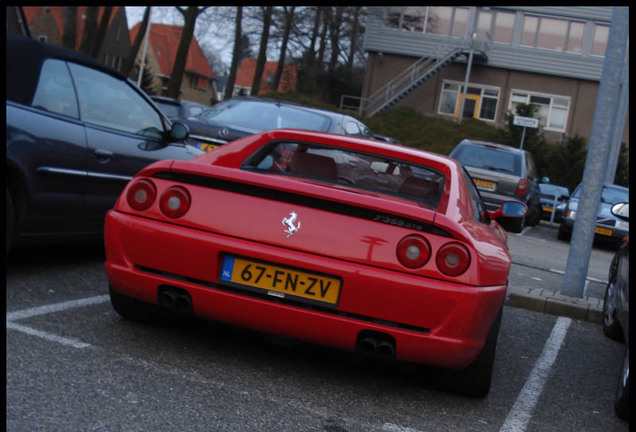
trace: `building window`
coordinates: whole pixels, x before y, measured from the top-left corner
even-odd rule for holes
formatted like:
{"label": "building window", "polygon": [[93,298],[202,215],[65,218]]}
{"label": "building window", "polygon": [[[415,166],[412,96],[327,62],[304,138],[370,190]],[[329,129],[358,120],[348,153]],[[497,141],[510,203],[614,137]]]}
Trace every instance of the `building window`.
{"label": "building window", "polygon": [[595,55],[604,56],[605,54],[609,33],[609,26],[597,24],[595,27],[591,52],[591,54]]}
{"label": "building window", "polygon": [[565,49],[565,45],[568,28],[568,21],[561,20],[542,17],[539,22],[539,28],[537,36],[537,48],[547,49],[551,50],[562,51]]}
{"label": "building window", "polygon": [[385,22],[385,26],[389,28],[399,29],[404,31],[452,36],[463,36],[467,28],[469,12],[468,8],[458,7],[388,7]]}
{"label": "building window", "polygon": [[579,22],[571,22],[569,28],[568,38],[567,43],[567,47],[566,51],[571,52],[575,52],[580,53],[582,50],[582,45],[584,29],[584,24]]}
{"label": "building window", "polygon": [[531,104],[537,106],[536,118],[539,118],[539,124],[546,130],[560,132],[565,132],[570,102],[570,98],[562,96],[539,94],[513,90],[510,100],[509,111],[516,114],[516,108],[518,104]]}
{"label": "building window", "polygon": [[[467,88],[466,99],[464,103],[462,117],[476,118],[487,121],[495,121],[497,106],[500,92],[499,88],[481,86],[472,84]],[[442,88],[438,113],[446,115],[459,116],[459,110],[463,96],[463,84],[458,82],[444,81]]]}
{"label": "building window", "polygon": [[493,32],[493,41],[502,43],[511,44],[512,42],[515,18],[515,13],[497,11],[495,16],[495,20]]}
{"label": "building window", "polygon": [[[563,52],[581,53],[583,43],[584,23],[545,17],[530,16],[526,15],[523,22],[523,28],[520,45],[524,46]],[[602,49],[599,45],[600,55],[604,55],[604,46],[601,41]],[[603,29],[599,33],[599,40],[603,41]],[[605,36],[605,42],[608,40]]]}

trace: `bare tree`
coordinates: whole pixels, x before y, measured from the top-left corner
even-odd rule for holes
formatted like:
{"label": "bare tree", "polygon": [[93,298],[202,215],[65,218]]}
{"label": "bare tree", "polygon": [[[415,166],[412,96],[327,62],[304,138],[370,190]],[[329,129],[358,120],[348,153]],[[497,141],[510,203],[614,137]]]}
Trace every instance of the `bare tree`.
{"label": "bare tree", "polygon": [[260,84],[267,59],[266,54],[269,35],[272,18],[273,6],[267,6],[262,8],[263,16],[263,24],[258,55],[256,63],[255,71],[251,89],[251,95],[257,96],[260,89]]}
{"label": "bare tree", "polygon": [[359,23],[359,19],[361,10],[361,6],[354,6],[352,9],[352,18],[351,27],[350,42],[349,53],[346,64],[346,70],[349,75],[352,73],[356,50],[356,43],[360,24]]}
{"label": "bare tree", "polygon": [[334,73],[340,51],[339,44],[340,40],[340,31],[341,27],[344,8],[343,6],[337,6],[330,22],[331,57],[328,66],[328,73]]}
{"label": "bare tree", "polygon": [[172,72],[166,93],[166,96],[178,99],[180,94],[181,85],[185,71],[186,62],[190,45],[194,32],[195,23],[197,16],[207,7],[188,6],[187,9],[177,6],[176,8],[183,16],[185,20]]}
{"label": "bare tree", "polygon": [[322,11],[323,20],[322,25],[322,30],[320,36],[320,40],[321,40],[318,53],[318,64],[323,64],[324,58],[327,42],[327,32],[329,28],[332,17],[332,11],[330,7],[319,7]]}
{"label": "bare tree", "polygon": [[282,73],[284,67],[288,41],[289,41],[289,37],[293,23],[294,17],[295,5],[290,7],[284,7],[284,20],[285,24],[283,33],[283,37],[279,59],[272,86],[273,91],[277,91],[279,86]]}
{"label": "bare tree", "polygon": [[94,58],[98,58],[99,53],[101,49],[109,24],[111,15],[112,15],[113,6],[106,6],[103,11],[99,26],[97,29],[97,31],[92,49],[91,54]]}
{"label": "bare tree", "polygon": [[76,45],[77,23],[77,6],[63,6],[62,9],[63,27],[62,42],[63,46],[74,50]]}
{"label": "bare tree", "polygon": [[96,35],[98,20],[99,6],[88,6],[86,9],[86,13],[81,43],[80,46],[79,51],[88,54],[92,53],[92,48],[94,44]]}
{"label": "bare tree", "polygon": [[237,6],[235,25],[235,39],[232,62],[224,94],[224,99],[228,99],[232,97],[235,81],[240,59],[241,39],[242,34],[241,30],[242,16],[243,10],[242,6]]}
{"label": "bare tree", "polygon": [[150,15],[151,7],[147,6],[144,13],[143,18],[140,25],[139,30],[136,36],[130,51],[127,57],[124,62],[122,71],[125,76],[130,76],[131,73],[135,64],[136,58],[145,35],[150,19]]}

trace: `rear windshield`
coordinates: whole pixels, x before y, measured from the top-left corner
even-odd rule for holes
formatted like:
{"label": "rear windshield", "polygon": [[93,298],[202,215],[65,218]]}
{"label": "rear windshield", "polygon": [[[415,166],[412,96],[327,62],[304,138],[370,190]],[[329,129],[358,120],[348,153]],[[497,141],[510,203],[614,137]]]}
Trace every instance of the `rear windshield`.
{"label": "rear windshield", "polygon": [[210,109],[203,112],[200,117],[203,121],[220,123],[245,128],[256,131],[261,131],[284,128],[291,128],[321,131],[328,131],[330,121],[328,117],[300,108],[283,105],[241,100],[237,100],[217,105]]}
{"label": "rear windshield", "polygon": [[436,209],[441,199],[445,181],[445,175],[432,168],[368,153],[360,153],[341,148],[325,147],[311,144],[294,142],[278,142],[266,146],[249,159],[242,168],[267,173],[273,173],[297,177],[310,180],[315,180],[354,191],[380,193],[395,196],[424,204],[427,208]]}
{"label": "rear windshield", "polygon": [[521,159],[519,154],[493,148],[477,146],[464,145],[457,148],[452,156],[459,162],[467,166],[516,175],[521,175]]}

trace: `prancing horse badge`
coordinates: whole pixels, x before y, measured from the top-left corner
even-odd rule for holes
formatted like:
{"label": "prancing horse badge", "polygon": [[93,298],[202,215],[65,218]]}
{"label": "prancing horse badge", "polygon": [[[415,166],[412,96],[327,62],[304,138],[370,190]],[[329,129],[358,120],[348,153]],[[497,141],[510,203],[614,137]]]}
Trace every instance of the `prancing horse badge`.
{"label": "prancing horse badge", "polygon": [[283,231],[288,234],[287,237],[288,238],[301,228],[301,222],[299,221],[296,223],[298,216],[296,212],[291,212],[289,216],[282,219],[282,225],[287,228]]}

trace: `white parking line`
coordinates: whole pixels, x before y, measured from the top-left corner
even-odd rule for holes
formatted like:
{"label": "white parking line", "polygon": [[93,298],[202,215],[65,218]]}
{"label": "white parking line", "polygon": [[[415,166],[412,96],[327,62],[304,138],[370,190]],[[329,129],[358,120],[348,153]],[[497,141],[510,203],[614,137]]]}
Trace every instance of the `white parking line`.
{"label": "white parking line", "polygon": [[104,295],[87,298],[63,302],[54,304],[31,308],[6,314],[6,321],[7,329],[15,330],[51,341],[78,348],[85,348],[92,345],[72,339],[59,336],[31,328],[27,326],[16,324],[14,321],[33,317],[50,313],[58,312],[105,302],[109,300],[109,295]]}
{"label": "white parking line", "polygon": [[568,329],[571,323],[571,318],[559,317],[547,341],[539,358],[499,432],[522,432],[526,430],[537,402],[550,375],[552,366],[557,356]]}
{"label": "white parking line", "polygon": [[75,340],[59,336],[45,332],[41,331],[9,321],[6,322],[7,329],[11,329],[19,331],[30,335],[39,337],[47,340],[76,348],[83,348],[90,347],[90,344]]}
{"label": "white parking line", "polygon": [[50,313],[62,311],[66,310],[105,302],[109,300],[109,296],[107,295],[93,297],[69,301],[27,309],[10,313],[7,313],[6,321],[13,321],[32,317]]}

